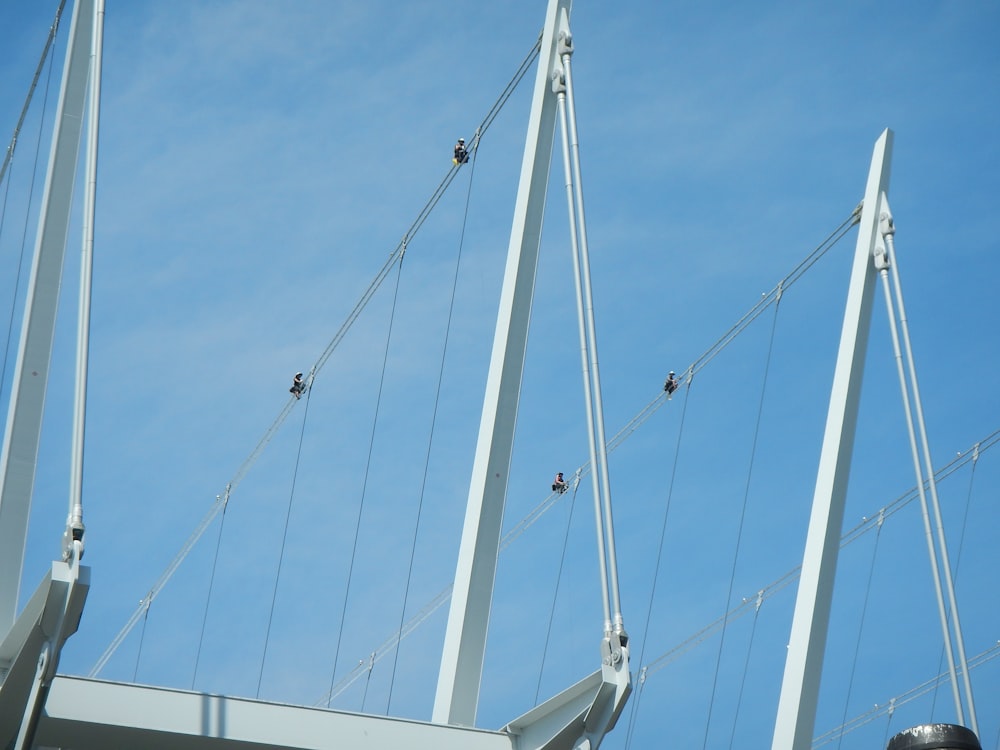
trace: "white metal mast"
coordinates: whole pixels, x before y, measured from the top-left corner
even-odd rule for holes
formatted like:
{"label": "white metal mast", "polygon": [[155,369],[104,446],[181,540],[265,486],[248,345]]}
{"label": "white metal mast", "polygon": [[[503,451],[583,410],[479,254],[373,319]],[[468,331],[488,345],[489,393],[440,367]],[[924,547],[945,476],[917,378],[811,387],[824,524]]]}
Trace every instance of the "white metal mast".
{"label": "white metal mast", "polygon": [[549,0],[541,47],[507,258],[465,518],[432,718],[437,723],[472,726],[475,722],[513,440],[515,428],[554,137],[556,102],[548,82],[558,61],[557,21],[561,10],[570,11],[572,0]]}
{"label": "white metal mast", "polygon": [[[888,192],[893,133],[886,128],[875,145],[859,221],[859,230],[814,497],[771,750],[807,750],[811,747],[839,547],[873,301],[876,276],[881,277],[921,507],[957,718],[966,721],[953,653],[957,647],[972,730],[979,732],[938,500],[894,248],[895,229],[887,197]],[[929,486],[940,551],[940,564],[935,546],[924,483]],[[942,591],[943,577],[949,597],[947,608]],[[954,634],[949,628],[947,611],[950,607]],[[890,270],[895,291],[895,307],[890,286]],[[900,347],[900,327],[904,346]]]}
{"label": "white metal mast", "polygon": [[817,477],[771,750],[806,750],[811,746],[844,509],[871,317],[875,283],[874,251],[878,237],[880,196],[888,190],[893,133],[886,128],[875,145],[861,212],[859,234],[856,247]]}
{"label": "white metal mast", "polygon": [[[616,716],[629,692],[627,640],[620,607],[595,328],[578,143],[570,63],[573,47],[569,23],[571,0],[550,0],[543,34],[528,131],[475,460],[433,714],[434,722],[474,727],[475,722],[511,456],[553,144],[556,108],[562,125],[564,164],[579,325],[581,358],[591,459],[604,616],[603,665],[610,668]],[[602,725],[599,734],[586,739],[598,744],[606,729]],[[544,711],[561,714],[564,708],[551,704]]]}

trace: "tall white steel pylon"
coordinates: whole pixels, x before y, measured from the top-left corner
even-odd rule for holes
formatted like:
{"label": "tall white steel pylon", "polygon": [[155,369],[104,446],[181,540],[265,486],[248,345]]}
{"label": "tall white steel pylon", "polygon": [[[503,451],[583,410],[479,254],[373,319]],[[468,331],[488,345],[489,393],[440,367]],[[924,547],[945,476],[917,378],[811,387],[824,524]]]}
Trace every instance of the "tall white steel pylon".
{"label": "tall white steel pylon", "polygon": [[861,212],[859,234],[856,247],[817,477],[771,750],[807,750],[811,746],[839,546],[871,317],[876,275],[873,255],[879,236],[880,196],[888,192],[893,133],[887,128],[875,144]]}
{"label": "tall white steel pylon", "polygon": [[[558,747],[564,741],[598,744],[606,731],[612,727],[630,691],[627,643],[619,603],[603,425],[579,164],[569,62],[573,44],[569,26],[571,0],[550,0],[541,41],[541,48],[488,379],[433,714],[433,721],[468,727],[475,724],[510,463],[554,137],[557,109],[563,122],[570,224],[581,333],[581,348],[593,474],[605,625],[601,671],[507,726],[531,746]],[[610,612],[609,598],[614,600],[614,620]]]}
{"label": "tall white steel pylon", "polygon": [[[894,228],[887,198],[893,135],[887,128],[876,142],[861,211],[858,236],[815,491],[771,750],[809,750],[812,740],[844,510],[876,279],[882,277],[888,317],[919,495],[923,513],[929,554],[958,721],[965,721],[948,622],[950,607],[972,729],[978,731],[971,687],[932,468],[894,250]],[[926,481],[930,489],[944,574],[939,571],[924,486]],[[907,358],[904,365],[889,279],[891,269]],[[949,601],[946,608],[941,587],[942,576],[947,585]],[[918,422],[921,446],[919,451],[912,417]],[[921,468],[921,452],[927,475]]]}
{"label": "tall white steel pylon", "polygon": [[465,518],[432,718],[436,722],[474,727],[475,722],[511,456],[552,153],[557,102],[549,83],[559,58],[557,26],[562,11],[568,15],[573,0],[550,0],[544,27],[504,277]]}

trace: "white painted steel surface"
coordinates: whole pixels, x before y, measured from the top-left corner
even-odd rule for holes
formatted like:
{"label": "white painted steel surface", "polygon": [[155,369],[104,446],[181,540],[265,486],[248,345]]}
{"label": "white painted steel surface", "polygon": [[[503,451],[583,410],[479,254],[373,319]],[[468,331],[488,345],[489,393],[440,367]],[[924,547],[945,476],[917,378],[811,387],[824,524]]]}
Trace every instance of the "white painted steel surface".
{"label": "white painted steel surface", "polygon": [[36,464],[62,272],[84,119],[94,16],[94,0],[79,0],[74,9],[55,125],[32,269],[25,305],[25,313],[14,375],[0,464],[0,637],[7,633],[15,619]]}
{"label": "white painted steel surface", "polygon": [[90,570],[85,566],[72,567],[67,563],[58,561],[52,563],[51,569],[29,600],[14,626],[0,644],[0,746],[6,747],[8,742],[17,734],[30,707],[31,694],[39,692],[38,669],[41,655],[49,642],[53,642],[47,650],[54,656],[54,664],[50,660],[52,672],[58,664],[59,646],[76,631],[90,584]]}
{"label": "white painted steel surface", "polygon": [[[979,731],[953,580],[933,466],[923,412],[893,238],[895,230],[887,198],[884,194],[880,198],[880,234],[884,244],[876,248],[876,263],[882,283],[908,432],[915,476],[925,529],[925,534],[937,601],[945,655],[949,671],[958,722],[965,726],[966,717],[958,682],[958,671],[962,674],[968,709],[969,725],[975,733]],[[933,510],[934,522],[932,531],[929,506]],[[945,605],[943,589],[948,593],[948,605]],[[940,556],[935,549],[935,535],[940,549]],[[959,668],[954,664],[957,649]],[[949,628],[949,609],[953,628]],[[917,445],[917,433],[920,437],[920,449]],[[879,253],[884,255],[884,262],[880,262]]]}
{"label": "white painted steel surface", "polygon": [[568,15],[572,0],[550,0],[543,35],[506,265],[466,513],[433,712],[434,722],[468,726],[475,724],[507,484],[518,406],[554,136],[556,102],[550,86],[551,73],[557,61],[556,21],[563,10]]}
{"label": "white painted steel surface", "polygon": [[74,542],[79,542],[82,550],[84,532],[82,495],[89,355],[95,215],[96,211],[97,169],[100,111],[100,94],[103,48],[104,0],[97,0],[92,26],[90,64],[90,94],[88,98],[88,126],[83,217],[83,232],[80,267],[76,372],[75,383],[69,507],[63,542],[63,557],[68,560]]}
{"label": "white painted steel surface", "polygon": [[335,747],[356,750],[383,750],[387,748],[421,748],[440,750],[513,750],[512,738],[501,732],[444,726],[408,720],[301,707],[210,694],[99,681],[59,675],[52,686],[36,738],[39,745],[80,750],[177,750],[232,750],[270,748],[274,750],[328,750]]}
{"label": "white painted steel surface", "polygon": [[839,546],[871,317],[876,276],[873,253],[878,236],[880,195],[888,190],[893,134],[886,128],[875,144],[863,202],[842,331],[817,477],[771,750],[807,750],[811,746]]}

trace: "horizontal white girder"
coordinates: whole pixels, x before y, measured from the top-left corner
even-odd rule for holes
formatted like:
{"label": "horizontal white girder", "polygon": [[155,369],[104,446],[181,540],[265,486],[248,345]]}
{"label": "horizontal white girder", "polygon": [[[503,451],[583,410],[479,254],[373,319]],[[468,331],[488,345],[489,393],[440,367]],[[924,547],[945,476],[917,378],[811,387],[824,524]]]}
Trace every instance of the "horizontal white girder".
{"label": "horizontal white girder", "polygon": [[274,703],[195,692],[133,685],[59,675],[52,684],[35,739],[36,745],[81,750],[131,749],[154,750],[244,750],[268,748],[275,750],[328,750],[332,747],[371,750],[398,747],[438,750],[514,750],[513,738],[506,733]]}

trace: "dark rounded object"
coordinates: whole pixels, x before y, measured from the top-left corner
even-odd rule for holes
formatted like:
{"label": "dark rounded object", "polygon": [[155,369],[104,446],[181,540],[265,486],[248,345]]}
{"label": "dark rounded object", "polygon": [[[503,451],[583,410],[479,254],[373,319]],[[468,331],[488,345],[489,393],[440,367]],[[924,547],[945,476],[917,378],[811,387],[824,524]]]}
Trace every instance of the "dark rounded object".
{"label": "dark rounded object", "polygon": [[969,729],[963,726],[950,724],[926,724],[910,728],[899,733],[891,738],[887,746],[887,750],[982,750],[981,745],[976,735]]}

